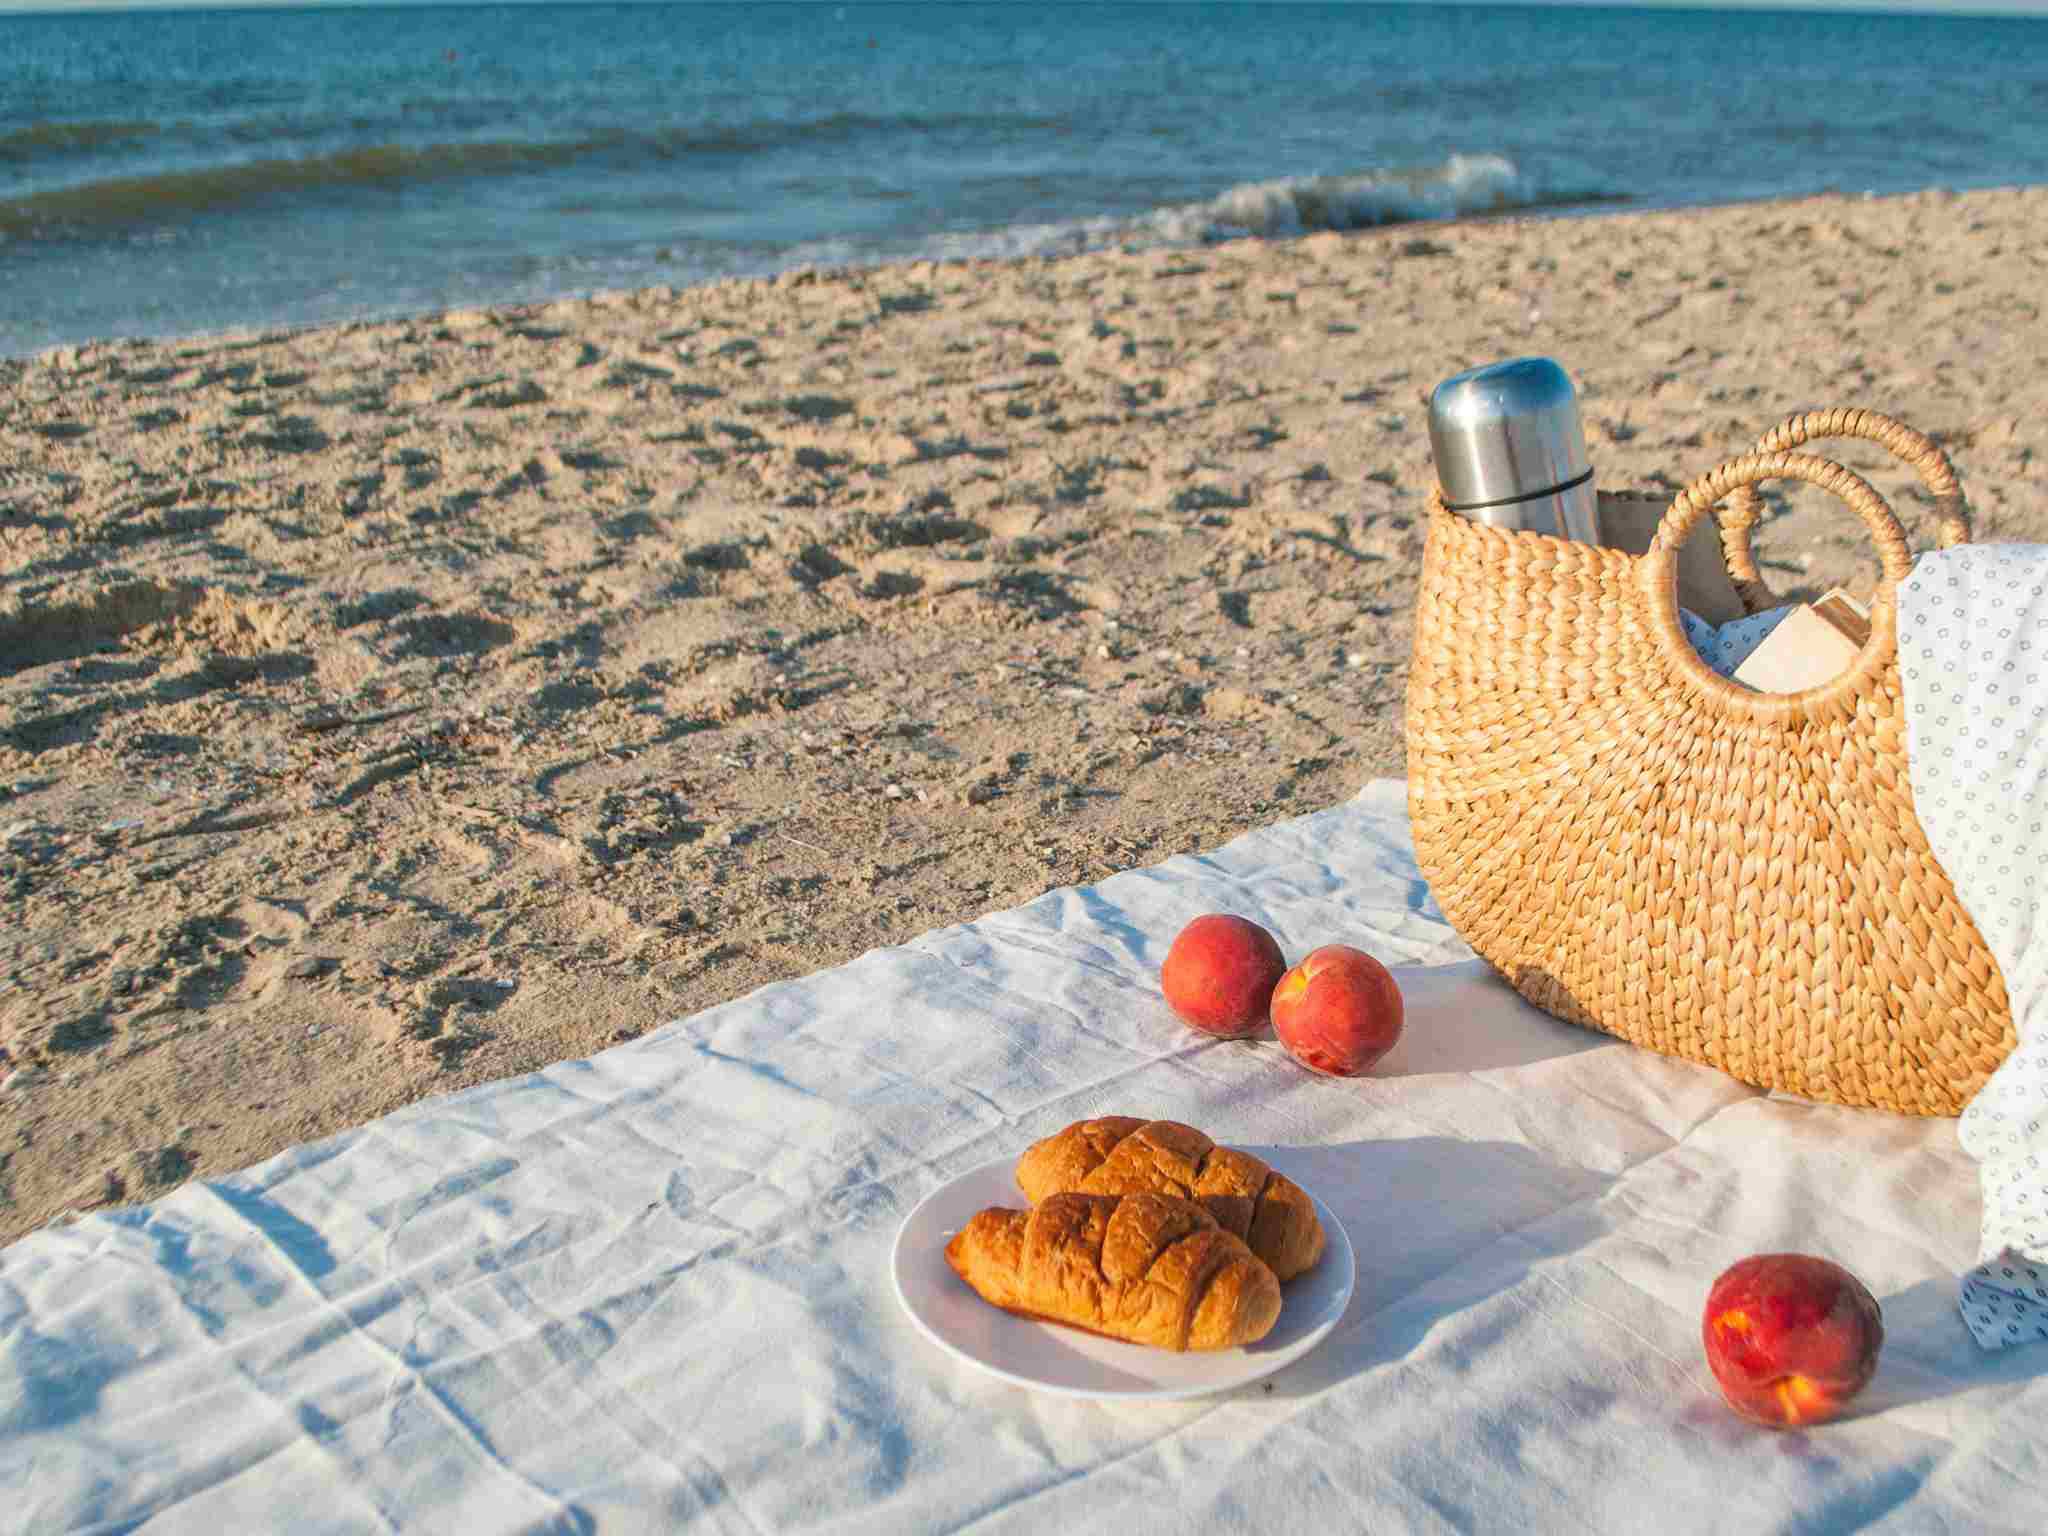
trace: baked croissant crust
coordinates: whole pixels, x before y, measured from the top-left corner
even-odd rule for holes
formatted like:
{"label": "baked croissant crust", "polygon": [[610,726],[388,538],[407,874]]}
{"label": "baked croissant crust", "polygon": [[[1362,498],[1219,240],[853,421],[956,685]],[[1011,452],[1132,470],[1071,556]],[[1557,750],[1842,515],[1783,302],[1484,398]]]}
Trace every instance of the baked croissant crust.
{"label": "baked croissant crust", "polygon": [[1175,1351],[1228,1349],[1255,1342],[1271,1331],[1281,1311],[1280,1287],[1273,1272],[1198,1203],[1153,1193],[1118,1196],[1060,1193],[1025,1211],[989,1207],[980,1212],[947,1244],[946,1258],[957,1274],[987,1302],[1015,1314],[1080,1328],[1112,1338]]}
{"label": "baked croissant crust", "polygon": [[1298,1186],[1249,1153],[1219,1146],[1201,1132],[1182,1123],[1117,1116],[1079,1121],[1029,1147],[1014,1170],[1017,1185],[1034,1205],[1059,1192],[1102,1194],[1155,1193],[1193,1199],[1207,1208],[1224,1230],[1239,1238],[1285,1282],[1315,1266],[1326,1242],[1312,1199]]}

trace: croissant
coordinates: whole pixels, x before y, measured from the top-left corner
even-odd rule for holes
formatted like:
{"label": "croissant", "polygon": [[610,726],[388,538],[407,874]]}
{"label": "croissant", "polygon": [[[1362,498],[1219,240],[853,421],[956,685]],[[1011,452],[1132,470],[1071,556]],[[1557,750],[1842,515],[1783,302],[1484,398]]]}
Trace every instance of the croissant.
{"label": "croissant", "polygon": [[1298,1186],[1249,1153],[1218,1146],[1199,1131],[1182,1123],[1115,1116],[1077,1122],[1027,1148],[1014,1171],[1017,1185],[1034,1204],[1060,1191],[1100,1194],[1159,1193],[1194,1199],[1206,1207],[1226,1231],[1239,1238],[1285,1282],[1315,1266],[1326,1240],[1312,1199]]}
{"label": "croissant", "polygon": [[1229,1349],[1254,1342],[1269,1333],[1282,1310],[1279,1283],[1271,1271],[1199,1204],[1153,1193],[1119,1196],[1060,1193],[1027,1211],[985,1208],[951,1238],[945,1251],[953,1270],[986,1301],[1015,1314],[1072,1326],[1115,1339],[1177,1351]]}

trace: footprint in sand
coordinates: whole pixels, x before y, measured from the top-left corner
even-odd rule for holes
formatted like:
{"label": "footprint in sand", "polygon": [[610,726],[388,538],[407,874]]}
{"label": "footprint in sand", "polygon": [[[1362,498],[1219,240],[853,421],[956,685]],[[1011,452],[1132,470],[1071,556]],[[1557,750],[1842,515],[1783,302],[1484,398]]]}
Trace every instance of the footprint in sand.
{"label": "footprint in sand", "polygon": [[437,613],[403,620],[389,627],[395,643],[389,649],[390,658],[449,658],[479,654],[508,645],[517,637],[512,624],[482,613]]}
{"label": "footprint in sand", "polygon": [[0,613],[0,677],[37,667],[91,655],[116,646],[130,634],[189,612],[205,597],[205,589],[195,585],[135,581],[113,586],[80,601],[18,607],[12,614]]}

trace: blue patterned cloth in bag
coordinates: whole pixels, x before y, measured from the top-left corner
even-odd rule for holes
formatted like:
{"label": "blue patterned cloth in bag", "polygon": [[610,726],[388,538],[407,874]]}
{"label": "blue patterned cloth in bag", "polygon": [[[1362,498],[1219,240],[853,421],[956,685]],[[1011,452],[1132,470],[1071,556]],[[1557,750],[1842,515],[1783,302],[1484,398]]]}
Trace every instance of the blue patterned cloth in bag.
{"label": "blue patterned cloth in bag", "polygon": [[1706,664],[1723,677],[1732,678],[1734,672],[1792,610],[1797,605],[1785,605],[1715,627],[1688,610],[1680,609],[1681,625],[1694,650]]}

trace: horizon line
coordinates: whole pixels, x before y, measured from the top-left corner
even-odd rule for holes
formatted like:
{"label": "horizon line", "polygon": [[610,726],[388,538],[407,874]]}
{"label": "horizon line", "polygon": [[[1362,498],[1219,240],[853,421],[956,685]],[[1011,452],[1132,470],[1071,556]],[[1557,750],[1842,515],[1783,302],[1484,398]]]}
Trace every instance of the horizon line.
{"label": "horizon line", "polygon": [[[1123,0],[1134,5],[1183,5],[1220,3],[1280,6],[1313,4],[1389,8],[1588,9],[1710,13],[1837,14],[1873,17],[1907,16],[2007,20],[2048,19],[2048,0],[1908,0],[1908,4],[1892,0]],[[482,9],[506,6],[689,6],[738,3],[734,0],[64,0],[36,3],[0,0],[0,16],[104,15],[249,11],[295,12],[321,10]],[[897,8],[920,0],[747,0],[751,3],[843,9],[852,4],[869,9]],[[924,4],[997,6],[1025,3],[1021,0],[921,0]]]}

